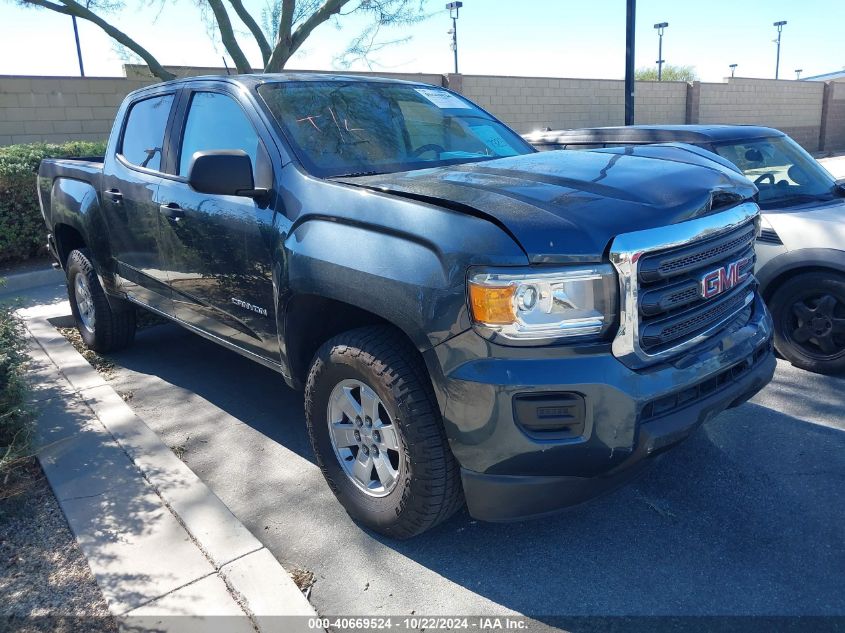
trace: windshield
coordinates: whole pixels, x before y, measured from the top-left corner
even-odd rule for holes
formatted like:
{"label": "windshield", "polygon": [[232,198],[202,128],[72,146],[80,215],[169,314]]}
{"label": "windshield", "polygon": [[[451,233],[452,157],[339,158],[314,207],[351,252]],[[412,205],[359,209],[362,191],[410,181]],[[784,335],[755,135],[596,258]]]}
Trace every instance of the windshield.
{"label": "windshield", "polygon": [[767,209],[779,206],[786,206],[814,200],[825,200],[834,198],[833,190],[834,180],[827,171],[793,140],[787,137],[776,137],[751,140],[746,142],[717,144],[714,149],[720,155],[735,164],[759,188],[759,201],[761,208]]}
{"label": "windshield", "polygon": [[533,148],[518,135],[463,98],[445,90],[421,85],[336,80],[268,83],[259,87],[258,91],[298,156],[308,170],[321,177],[393,172],[490,159],[534,152]]}

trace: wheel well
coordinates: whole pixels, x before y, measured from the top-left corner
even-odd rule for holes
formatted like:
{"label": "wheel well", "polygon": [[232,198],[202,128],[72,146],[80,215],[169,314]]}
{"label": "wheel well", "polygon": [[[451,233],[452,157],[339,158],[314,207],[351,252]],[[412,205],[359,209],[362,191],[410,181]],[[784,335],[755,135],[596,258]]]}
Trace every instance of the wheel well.
{"label": "wheel well", "polygon": [[65,224],[57,224],[54,230],[54,237],[56,242],[56,246],[62,267],[66,269],[67,260],[70,254],[74,250],[84,248],[87,244],[82,236],[77,230],[70,226]]}
{"label": "wheel well", "polygon": [[313,295],[297,295],[290,300],[286,308],[285,329],[286,354],[293,383],[300,388],[304,385],[313,356],[321,345],[330,338],[345,331],[371,325],[381,325],[392,327],[407,338],[403,332],[378,315],[346,303]]}
{"label": "wheel well", "polygon": [[764,301],[768,303],[777,289],[785,282],[799,275],[816,272],[832,274],[839,276],[845,276],[844,272],[836,268],[816,265],[814,266],[798,267],[789,269],[781,273],[776,277],[770,280],[764,289],[763,296]]}

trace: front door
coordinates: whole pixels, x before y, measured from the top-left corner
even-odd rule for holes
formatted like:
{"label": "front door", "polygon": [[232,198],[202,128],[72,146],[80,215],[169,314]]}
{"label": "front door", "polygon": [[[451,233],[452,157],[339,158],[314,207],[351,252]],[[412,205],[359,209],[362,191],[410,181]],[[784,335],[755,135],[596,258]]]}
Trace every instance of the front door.
{"label": "front door", "polygon": [[175,98],[173,92],[140,99],[129,106],[122,132],[114,154],[105,164],[101,197],[108,225],[110,241],[115,262],[115,271],[119,277],[119,290],[145,304],[169,313],[169,290],[159,247],[159,209],[155,198],[164,179],[159,175],[162,171],[165,133]]}
{"label": "front door", "polygon": [[259,202],[249,197],[213,195],[198,193],[186,182],[194,152],[209,150],[244,150],[252,159],[256,186],[272,188],[272,171],[267,153],[252,123],[238,102],[226,93],[213,91],[196,91],[191,95],[182,131],[178,155],[173,162],[179,179],[169,181],[160,189],[156,199],[160,209],[163,253],[177,318],[241,348],[277,363],[280,359],[276,328],[271,255],[275,236],[273,207],[270,201]]}

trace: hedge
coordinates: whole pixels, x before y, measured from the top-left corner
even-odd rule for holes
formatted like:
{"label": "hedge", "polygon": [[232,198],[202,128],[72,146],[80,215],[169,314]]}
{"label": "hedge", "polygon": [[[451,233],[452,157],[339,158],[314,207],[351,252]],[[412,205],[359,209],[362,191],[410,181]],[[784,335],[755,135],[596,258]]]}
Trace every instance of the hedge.
{"label": "hedge", "polygon": [[32,417],[26,405],[27,386],[24,380],[24,371],[26,359],[23,325],[8,306],[0,305],[0,489],[4,484],[9,470],[16,461],[27,454],[30,440]]}
{"label": "hedge", "polygon": [[36,175],[40,161],[45,158],[61,158],[87,156],[102,156],[105,152],[105,142],[74,141],[62,144],[26,144],[0,147],[0,264],[25,260],[44,252],[46,230],[39,208],[36,187]]}

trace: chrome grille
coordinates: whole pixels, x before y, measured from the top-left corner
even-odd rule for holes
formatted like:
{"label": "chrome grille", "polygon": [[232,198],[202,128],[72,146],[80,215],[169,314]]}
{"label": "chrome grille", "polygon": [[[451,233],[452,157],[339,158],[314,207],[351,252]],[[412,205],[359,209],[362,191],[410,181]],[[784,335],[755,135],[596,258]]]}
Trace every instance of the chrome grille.
{"label": "chrome grille", "polygon": [[640,282],[648,282],[663,279],[699,269],[710,264],[715,264],[739,250],[746,249],[754,240],[756,233],[756,226],[750,225],[728,233],[728,235],[712,240],[704,247],[700,244],[692,244],[678,249],[674,249],[661,255],[649,255],[641,261],[639,271]]}
{"label": "chrome grille", "polygon": [[[702,341],[733,321],[748,316],[746,308],[753,300],[757,285],[753,275],[754,257],[753,244],[758,232],[758,207],[752,203],[745,203],[727,210],[680,224],[618,236],[611,247],[611,259],[620,275],[622,312],[619,331],[613,345],[614,353],[631,366],[641,366],[676,354]],[[709,272],[719,278],[718,270],[724,271],[718,283],[730,282],[731,264],[744,263],[736,266],[738,283],[706,299],[702,280]]]}

